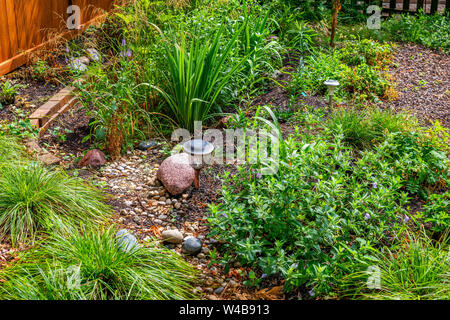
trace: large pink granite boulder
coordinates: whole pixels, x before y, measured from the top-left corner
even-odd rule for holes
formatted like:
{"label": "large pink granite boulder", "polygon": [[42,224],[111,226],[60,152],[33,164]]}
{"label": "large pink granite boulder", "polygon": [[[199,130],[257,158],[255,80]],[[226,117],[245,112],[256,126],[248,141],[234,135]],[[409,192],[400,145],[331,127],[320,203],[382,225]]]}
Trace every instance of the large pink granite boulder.
{"label": "large pink granite boulder", "polygon": [[191,186],[194,180],[195,174],[194,169],[190,166],[189,161],[189,155],[185,153],[180,153],[171,156],[164,160],[161,165],[157,173],[157,177],[162,183],[169,193],[173,195],[178,195],[182,193]]}

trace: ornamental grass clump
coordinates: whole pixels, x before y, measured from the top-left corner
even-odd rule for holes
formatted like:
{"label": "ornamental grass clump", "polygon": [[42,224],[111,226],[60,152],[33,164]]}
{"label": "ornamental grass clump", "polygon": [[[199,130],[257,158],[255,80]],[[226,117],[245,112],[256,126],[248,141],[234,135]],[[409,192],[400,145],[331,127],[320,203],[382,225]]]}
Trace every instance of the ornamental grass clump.
{"label": "ornamental grass clump", "polygon": [[[0,135],[0,168],[8,164],[26,159],[24,147],[20,145],[15,137],[4,135]],[[1,171],[0,174],[1,176]]]}
{"label": "ornamental grass clump", "polygon": [[398,113],[396,114],[389,110],[384,111],[377,108],[373,109],[357,110],[352,108],[350,109],[343,109],[336,111],[330,119],[326,122],[325,127],[335,135],[338,131],[342,131],[343,135],[343,141],[347,144],[360,149],[372,147],[384,141],[390,133],[404,132],[410,129],[417,128],[417,123],[406,114]]}
{"label": "ornamental grass clump", "polygon": [[88,226],[103,222],[110,211],[109,207],[103,203],[104,197],[100,191],[76,178],[72,178],[59,171],[50,171],[36,163],[26,163],[28,164],[13,165],[3,170],[0,176],[0,239],[9,239],[14,244],[34,239],[39,232],[60,229],[75,229],[82,225]]}
{"label": "ornamental grass clump", "polygon": [[353,298],[384,300],[445,300],[450,298],[450,253],[447,240],[440,242],[434,242],[423,234],[416,236],[409,234],[397,248],[385,248],[379,252],[375,252],[371,262],[361,266],[362,271],[353,273],[345,278],[344,285],[349,287],[345,291]]}
{"label": "ornamental grass clump", "polygon": [[0,284],[0,299],[19,299],[50,300],[61,299],[78,300],[82,299],[97,300],[116,300],[141,299],[145,300],[186,299],[193,298],[191,283],[195,279],[196,271],[178,255],[166,249],[151,245],[147,247],[137,245],[129,250],[123,250],[120,245],[114,227],[103,230],[96,228],[80,233],[76,232],[71,234],[56,234],[40,247],[23,254],[19,261],[0,272],[0,279],[5,279]]}

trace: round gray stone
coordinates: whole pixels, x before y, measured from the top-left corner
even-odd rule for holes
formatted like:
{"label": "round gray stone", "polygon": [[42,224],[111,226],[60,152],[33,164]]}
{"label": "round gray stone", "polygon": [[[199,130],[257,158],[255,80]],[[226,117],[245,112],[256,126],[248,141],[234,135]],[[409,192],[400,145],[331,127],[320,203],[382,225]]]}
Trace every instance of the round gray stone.
{"label": "round gray stone", "polygon": [[129,230],[125,229],[122,229],[116,233],[117,243],[118,246],[125,252],[129,252],[132,250],[139,248],[139,244],[137,239]]}
{"label": "round gray stone", "polygon": [[201,252],[202,246],[202,242],[198,239],[194,237],[191,236],[186,238],[183,245],[183,251],[188,254],[195,255],[196,255]]}

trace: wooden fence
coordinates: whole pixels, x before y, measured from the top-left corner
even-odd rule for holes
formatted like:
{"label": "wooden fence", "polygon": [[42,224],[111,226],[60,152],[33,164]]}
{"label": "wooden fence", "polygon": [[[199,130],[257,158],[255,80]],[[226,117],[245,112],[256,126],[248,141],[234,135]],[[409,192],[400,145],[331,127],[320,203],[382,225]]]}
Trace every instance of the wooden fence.
{"label": "wooden fence", "polygon": [[76,35],[77,31],[69,31],[66,24],[69,16],[66,11],[70,5],[76,5],[80,7],[81,11],[81,19],[82,29],[91,23],[93,20],[112,8],[114,0],[0,0],[0,76],[9,72],[26,63],[28,58],[31,53],[50,44],[52,40],[60,37],[64,37],[68,39]]}
{"label": "wooden fence", "polygon": [[[342,7],[347,7],[360,10],[364,10],[369,5],[377,5],[382,7],[384,13],[414,13],[421,9],[426,13],[432,14],[437,12],[442,13],[445,11],[450,11],[450,0],[341,0]],[[322,3],[322,4],[326,3],[328,7],[332,6],[332,0],[302,0],[313,2],[317,4]]]}
{"label": "wooden fence", "polygon": [[432,14],[437,12],[441,13],[450,10],[450,0],[383,0],[383,11],[392,13],[399,12],[416,12],[421,9],[426,13]]}

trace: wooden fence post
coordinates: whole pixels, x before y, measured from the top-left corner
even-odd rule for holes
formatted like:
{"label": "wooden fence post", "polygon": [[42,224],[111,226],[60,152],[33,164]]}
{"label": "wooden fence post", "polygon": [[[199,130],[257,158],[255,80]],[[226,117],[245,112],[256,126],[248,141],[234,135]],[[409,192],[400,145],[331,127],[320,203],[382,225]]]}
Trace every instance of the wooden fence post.
{"label": "wooden fence post", "polygon": [[396,8],[396,0],[390,0],[390,3],[389,8],[393,10],[397,9]]}
{"label": "wooden fence post", "polygon": [[410,10],[410,0],[403,0],[403,10],[408,11]]}
{"label": "wooden fence post", "polygon": [[438,2],[440,1],[436,0],[432,0],[431,5],[430,13],[432,14],[436,12],[438,7]]}
{"label": "wooden fence post", "polygon": [[417,3],[417,11],[419,11],[419,10],[424,8],[424,0],[418,0]]}

